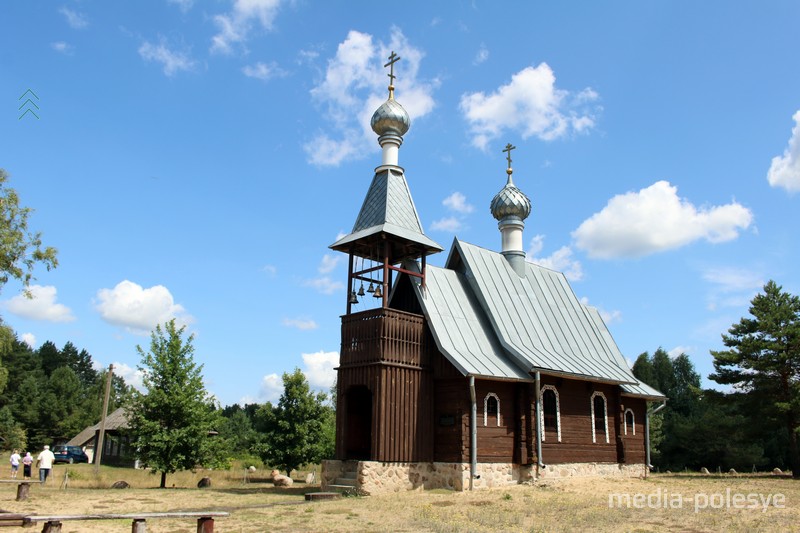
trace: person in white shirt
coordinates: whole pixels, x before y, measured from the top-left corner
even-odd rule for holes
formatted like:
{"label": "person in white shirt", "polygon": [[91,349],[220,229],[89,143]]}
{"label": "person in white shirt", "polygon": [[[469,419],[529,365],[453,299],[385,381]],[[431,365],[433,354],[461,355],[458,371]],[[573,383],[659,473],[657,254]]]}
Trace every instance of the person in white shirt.
{"label": "person in white shirt", "polygon": [[45,445],[42,452],[39,455],[37,459],[37,466],[39,469],[39,474],[40,482],[45,483],[55,460],[54,454],[50,450],[48,445]]}
{"label": "person in white shirt", "polygon": [[18,452],[18,450],[14,450],[10,457],[11,471],[11,478],[16,479],[21,459],[21,457]]}

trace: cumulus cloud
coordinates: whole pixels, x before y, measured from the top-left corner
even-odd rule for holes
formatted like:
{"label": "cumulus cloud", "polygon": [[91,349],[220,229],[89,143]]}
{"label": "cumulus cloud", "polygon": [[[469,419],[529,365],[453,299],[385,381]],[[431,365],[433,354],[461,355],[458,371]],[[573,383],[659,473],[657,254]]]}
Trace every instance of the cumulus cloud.
{"label": "cumulus cloud", "polygon": [[136,334],[147,334],[154,329],[156,325],[162,324],[174,318],[182,325],[190,324],[194,320],[181,305],[175,303],[172,295],[166,287],[158,285],[146,289],[132,281],[124,280],[111,289],[100,289],[97,293],[95,305],[103,320],[111,324],[124,327],[129,331]]}
{"label": "cumulus cloud", "polygon": [[213,16],[213,20],[219,31],[212,38],[211,53],[231,54],[235,45],[244,46],[254,26],[259,26],[267,31],[271,30],[281,2],[280,0],[234,0],[233,9],[228,13]]}
{"label": "cumulus cloud", "polygon": [[637,192],[630,192],[613,197],[602,210],[583,222],[572,234],[578,248],[587,252],[590,257],[605,259],[621,257],[638,257],[678,248],[701,239],[713,243],[729,241],[738,237],[740,231],[749,227],[753,220],[752,212],[737,202],[724,205],[698,208],[686,199],[677,196],[677,188],[666,181],[659,181]]}
{"label": "cumulus cloud", "polygon": [[554,73],[548,64],[542,63],[536,67],[528,67],[512,75],[511,81],[488,95],[483,92],[466,93],[461,97],[460,108],[470,127],[473,145],[485,151],[490,142],[509,132],[519,135],[524,139],[534,136],[543,140],[553,140],[574,133],[582,133],[593,127],[600,109],[597,103],[598,94],[590,88],[574,93],[556,87]]}
{"label": "cumulus cloud", "polygon": [[276,402],[280,397],[283,392],[283,385],[282,378],[275,373],[265,375],[262,379],[260,392],[259,396],[266,401]]}
{"label": "cumulus cloud", "polygon": [[335,369],[339,363],[339,354],[336,352],[328,352],[320,351],[313,353],[303,353],[302,356],[304,367],[303,371],[311,387],[328,391],[336,380],[336,373]]}
{"label": "cumulus cloud", "polygon": [[344,285],[342,282],[333,280],[328,276],[322,276],[317,278],[307,280],[303,282],[303,286],[310,287],[315,289],[322,294],[331,295],[344,289]]}
{"label": "cumulus cloud", "polygon": [[33,285],[29,287],[30,299],[23,294],[18,295],[5,302],[4,307],[13,314],[27,319],[61,323],[74,321],[75,317],[67,306],[56,302],[57,296],[57,289],[53,286],[47,286]]}
{"label": "cumulus cloud", "polygon": [[320,266],[318,267],[318,271],[323,274],[329,273],[336,267],[342,256],[340,255],[335,255],[325,254],[322,259]]}
{"label": "cumulus cloud", "polygon": [[[603,322],[607,325],[609,325],[616,322],[620,322],[622,319],[622,315],[621,311],[617,310],[609,311],[602,308],[598,306],[591,305],[587,297],[582,297],[580,300],[581,304],[588,307],[592,307],[596,309],[600,315]],[[629,360],[629,366],[633,366]]]}
{"label": "cumulus cloud", "polygon": [[696,348],[691,346],[684,346],[680,345],[673,348],[667,352],[670,358],[674,359],[684,354],[688,355],[696,350]]}
{"label": "cumulus cloud", "polygon": [[139,55],[146,61],[153,61],[162,65],[163,71],[166,76],[171,76],[180,71],[188,71],[195,67],[195,61],[190,57],[186,51],[171,50],[162,38],[157,45],[146,40],[141,46],[138,51]]}
{"label": "cumulus cloud", "polygon": [[268,64],[261,62],[257,62],[256,64],[243,66],[242,71],[245,76],[265,81],[275,77],[281,77],[285,75],[284,71],[278,67],[277,63],[271,62]]}
{"label": "cumulus cloud", "polygon": [[462,229],[462,223],[460,219],[456,217],[452,216],[451,217],[447,217],[436,220],[431,223],[431,231],[441,231],[455,233]]}
{"label": "cumulus cloud", "polygon": [[531,240],[529,249],[526,253],[527,260],[541,266],[558,272],[562,272],[570,281],[580,281],[584,275],[580,261],[573,258],[573,254],[572,249],[568,246],[563,246],[547,257],[537,257],[544,247],[544,241],[545,235],[535,235]]}
{"label": "cumulus cloud", "polygon": [[21,337],[22,341],[26,343],[31,349],[35,349],[36,347],[36,338],[34,334],[30,333],[23,333]]}
{"label": "cumulus cloud", "polygon": [[283,326],[295,328],[301,330],[310,330],[317,329],[318,325],[315,321],[311,319],[295,318],[293,319],[285,318],[281,321]]}
{"label": "cumulus cloud", "polygon": [[781,187],[792,193],[800,191],[800,109],[792,117],[795,123],[788,145],[782,156],[777,156],[773,158],[768,172],[767,179],[772,187]]}
{"label": "cumulus cloud", "polygon": [[338,46],[336,55],[329,60],[323,79],[311,91],[312,99],[327,112],[323,115],[329,119],[329,129],[320,131],[304,147],[310,164],[321,166],[337,166],[344,161],[357,158],[378,148],[375,135],[369,125],[372,114],[386,100],[388,81],[386,70],[383,66],[391,51],[395,51],[402,59],[396,66],[396,96],[409,114],[412,121],[429,113],[434,108],[433,91],[437,83],[418,80],[418,70],[425,53],[411,45],[398,28],[392,28],[389,42],[375,41],[372,35],[352,30]]}
{"label": "cumulus cloud", "polygon": [[115,362],[111,364],[115,367],[113,371],[115,375],[119,376],[124,380],[126,384],[132,386],[140,391],[144,391],[143,382],[143,377],[144,373],[140,370],[125,363]]}
{"label": "cumulus cloud", "polygon": [[58,10],[65,18],[69,26],[74,29],[84,29],[88,27],[89,23],[88,18],[84,14],[70,9],[66,7],[63,7]]}
{"label": "cumulus cloud", "polygon": [[468,203],[465,196],[457,190],[443,200],[442,204],[449,209],[456,212],[466,214],[472,213],[474,210],[474,206]]}

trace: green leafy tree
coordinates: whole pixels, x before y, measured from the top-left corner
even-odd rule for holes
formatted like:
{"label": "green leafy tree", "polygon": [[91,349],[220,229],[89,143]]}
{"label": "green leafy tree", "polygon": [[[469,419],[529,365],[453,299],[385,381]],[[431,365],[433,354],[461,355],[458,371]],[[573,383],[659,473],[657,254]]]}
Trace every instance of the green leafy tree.
{"label": "green leafy tree", "polygon": [[334,420],[333,409],[326,402],[327,397],[325,393],[311,391],[305,375],[298,369],[291,373],[283,373],[284,391],[275,407],[269,401],[256,412],[257,428],[264,433],[264,439],[260,454],[264,462],[287,472],[287,475],[304,464],[316,463],[333,455],[334,443]]}
{"label": "green leafy tree", "polygon": [[9,406],[0,407],[0,435],[4,439],[2,446],[7,450],[24,450],[27,442],[26,433],[22,427],[17,422],[14,418]]}
{"label": "green leafy tree", "polygon": [[28,219],[32,212],[31,208],[20,206],[18,194],[14,189],[7,186],[8,176],[5,170],[0,169],[0,289],[11,279],[15,279],[21,282],[26,292],[33,277],[33,269],[38,264],[43,265],[48,271],[58,265],[56,248],[51,247],[43,247],[40,232],[31,232],[28,227]]}
{"label": "green leafy tree", "polygon": [[751,318],[745,317],[731,327],[722,337],[723,344],[729,349],[711,352],[715,371],[709,378],[719,383],[734,385],[750,398],[764,398],[770,401],[761,402],[764,408],[759,416],[772,418],[782,426],[788,437],[789,461],[794,478],[800,478],[800,455],[798,451],[798,435],[800,431],[800,298],[785,291],[771,279],[763,288],[763,292],[753,298],[749,311]]}
{"label": "green leafy tree", "polygon": [[151,337],[150,349],[146,352],[137,345],[137,350],[142,359],[140,369],[143,373],[143,385],[147,390],[146,394],[135,391],[126,411],[133,440],[132,446],[145,466],[161,474],[160,488],[166,487],[166,476],[177,471],[190,469],[199,464],[210,466],[221,466],[225,461],[225,451],[214,438],[220,419],[212,400],[205,388],[202,377],[202,366],[194,362],[193,334],[184,340],[185,326],[178,328],[174,319],[165,324],[164,328],[157,326]]}

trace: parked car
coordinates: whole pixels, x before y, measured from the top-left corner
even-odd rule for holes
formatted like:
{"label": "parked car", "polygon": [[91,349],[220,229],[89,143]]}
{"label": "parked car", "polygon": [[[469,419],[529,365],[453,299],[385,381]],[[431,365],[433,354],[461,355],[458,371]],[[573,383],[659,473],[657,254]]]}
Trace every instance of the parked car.
{"label": "parked car", "polygon": [[83,451],[81,447],[77,446],[58,445],[53,448],[53,453],[55,457],[55,463],[88,463],[89,461],[87,454]]}

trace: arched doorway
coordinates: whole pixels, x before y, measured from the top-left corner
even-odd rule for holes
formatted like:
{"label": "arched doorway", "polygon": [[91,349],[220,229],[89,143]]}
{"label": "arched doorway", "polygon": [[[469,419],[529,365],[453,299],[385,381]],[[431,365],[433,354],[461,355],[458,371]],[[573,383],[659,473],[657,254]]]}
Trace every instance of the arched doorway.
{"label": "arched doorway", "polygon": [[345,447],[346,459],[363,460],[369,460],[371,455],[372,404],[372,394],[366,386],[352,386],[346,394],[346,424]]}

